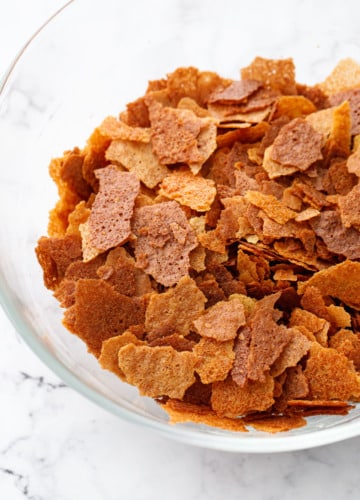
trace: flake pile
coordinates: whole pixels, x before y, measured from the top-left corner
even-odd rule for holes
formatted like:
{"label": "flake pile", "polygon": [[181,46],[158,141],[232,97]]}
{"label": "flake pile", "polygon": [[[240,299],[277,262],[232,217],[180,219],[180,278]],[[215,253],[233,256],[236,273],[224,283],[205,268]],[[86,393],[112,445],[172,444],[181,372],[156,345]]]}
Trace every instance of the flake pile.
{"label": "flake pile", "polygon": [[241,79],[235,81],[191,67],[178,69],[163,79],[149,82],[146,94],[128,105],[118,118],[108,117],[94,131],[83,149],[76,148],[51,162],[50,173],[59,188],[59,200],[50,214],[49,236],[40,238],[36,251],[47,286],[65,309],[64,325],[83,340],[102,366],[139,389],[140,394],[154,398],[169,415],[172,423],[188,421],[243,432],[249,427],[268,432],[288,431],[306,425],[305,417],[317,414],[347,414],[353,402],[360,400],[360,134],[360,66],[351,59],[342,60],[324,82],[311,87],[296,82],[293,60],[269,60],[258,57],[241,72]]}

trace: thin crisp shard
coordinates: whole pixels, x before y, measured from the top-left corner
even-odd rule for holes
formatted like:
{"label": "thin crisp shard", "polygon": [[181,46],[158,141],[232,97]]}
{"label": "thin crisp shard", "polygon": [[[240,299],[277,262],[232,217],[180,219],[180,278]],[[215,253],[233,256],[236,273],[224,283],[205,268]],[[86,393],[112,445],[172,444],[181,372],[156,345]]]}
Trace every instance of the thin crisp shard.
{"label": "thin crisp shard", "polygon": [[276,377],[283,373],[287,368],[296,366],[301,359],[307,354],[311,346],[311,341],[308,340],[300,331],[293,327],[293,335],[291,339],[282,352],[280,356],[271,367],[271,372],[272,376]]}
{"label": "thin crisp shard", "polygon": [[180,171],[175,171],[166,177],[162,182],[159,193],[167,198],[178,201],[182,205],[188,206],[194,210],[201,212],[204,212],[209,210],[215,198],[216,190],[214,181],[198,176],[193,175],[190,171],[184,170],[178,170]]}
{"label": "thin crisp shard", "polygon": [[152,130],[152,136],[153,150],[158,157],[161,163],[165,165],[183,162],[189,165],[193,164],[202,165],[207,159],[216,147],[216,141],[213,145],[212,151],[205,147],[204,141],[201,135],[201,130],[216,131],[215,123],[209,118],[199,118],[191,111],[187,109],[175,109],[168,107],[164,107],[157,101],[148,97],[147,102]]}
{"label": "thin crisp shard", "polygon": [[304,373],[309,384],[311,399],[330,400],[334,399],[339,400],[359,400],[360,396],[360,376],[356,374],[354,368],[345,355],[332,348],[324,348],[314,343],[310,350],[310,355]]}
{"label": "thin crisp shard", "polygon": [[184,335],[188,334],[194,320],[199,317],[204,310],[204,306],[206,299],[202,292],[198,288],[193,280],[189,277],[185,275],[176,286],[161,294],[155,294],[151,296],[146,312],[145,327],[149,340],[158,337],[168,335],[175,332]]}
{"label": "thin crisp shard", "polygon": [[172,286],[188,273],[190,265],[189,254],[197,245],[197,239],[184,213],[177,202],[169,201],[149,206],[145,206],[135,210],[133,221],[133,230],[136,236],[135,251],[137,266],[152,276],[160,283],[166,286]]}
{"label": "thin crisp shard", "polygon": [[253,416],[245,417],[244,422],[247,425],[249,425],[259,431],[273,433],[284,432],[303,427],[307,424],[306,420],[300,415],[271,415],[262,418],[258,416]]}
{"label": "thin crisp shard", "polygon": [[228,86],[224,89],[218,89],[210,95],[208,103],[212,103],[216,102],[223,103],[232,104],[241,102],[245,100],[257,90],[261,87],[261,82],[254,80],[242,80],[240,81],[234,81]]}
{"label": "thin crisp shard", "polygon": [[249,321],[249,326],[251,330],[251,337],[247,367],[247,377],[254,381],[258,380],[262,382],[266,379],[266,373],[281,354],[286,345],[290,342],[292,335],[291,330],[282,325],[276,324],[276,318],[279,318],[279,310],[274,309],[274,305],[281,295],[277,293],[264,298],[259,301]]}
{"label": "thin crisp shard", "polygon": [[356,88],[360,88],[360,66],[357,62],[350,58],[347,58],[340,61],[331,73],[325,80],[325,81],[319,84],[319,88],[327,95],[331,95],[340,92],[350,90]]}
{"label": "thin crisp shard", "polygon": [[297,213],[287,207],[274,196],[261,193],[257,191],[249,191],[245,194],[245,198],[251,203],[261,209],[272,219],[280,224],[284,224],[290,220],[296,217]]}
{"label": "thin crisp shard", "polygon": [[76,334],[86,342],[89,351],[99,357],[101,349],[102,342],[107,339],[118,335],[125,331],[129,326],[134,325],[143,324],[145,319],[146,301],[142,298],[131,298],[118,293],[108,284],[101,280],[95,279],[81,279],[76,282],[75,295],[75,303],[71,308],[66,311],[64,319],[65,325],[68,325],[68,318],[73,318]]}
{"label": "thin crisp shard", "polygon": [[199,374],[201,381],[205,384],[225,380],[233,365],[235,355],[233,349],[233,340],[221,342],[214,339],[203,337],[196,345],[193,350],[194,355],[197,357],[197,362],[195,368],[196,372]]}
{"label": "thin crisp shard", "polygon": [[266,86],[281,92],[286,95],[292,95],[297,94],[295,82],[295,67],[292,59],[287,59],[273,60],[260,57],[256,57],[250,65],[241,70],[241,75],[242,79],[254,79],[262,82]]}
{"label": "thin crisp shard", "polygon": [[240,326],[244,326],[245,322],[244,307],[241,301],[235,298],[232,300],[227,302],[223,301],[218,303],[206,310],[206,312],[200,317],[193,322],[194,326],[201,336],[223,341],[234,339]]}
{"label": "thin crisp shard", "polygon": [[158,159],[153,153],[151,143],[145,143],[120,140],[113,140],[106,151],[106,159],[114,163],[121,165],[131,172],[135,173],[138,179],[144,183],[149,188],[153,188],[159,184],[169,173],[168,168],[160,163]]}
{"label": "thin crisp shard", "polygon": [[263,382],[257,381],[249,381],[242,387],[237,384],[230,378],[223,381],[214,383],[211,398],[211,404],[212,408],[219,416],[223,416],[233,418],[255,411],[266,411],[274,402],[273,396],[274,386],[274,380],[270,375],[266,375]]}
{"label": "thin crisp shard", "polygon": [[360,310],[360,263],[347,260],[341,263],[320,271],[312,275],[309,280],[299,284],[298,290],[300,294],[303,294],[307,287],[312,286],[316,287],[323,296],[329,296],[340,299],[345,304],[357,310]]}
{"label": "thin crisp shard", "polygon": [[169,414],[171,424],[190,422],[194,423],[207,425],[235,432],[246,432],[246,428],[242,420],[237,418],[232,418],[220,417],[210,408],[206,406],[201,406],[177,400],[169,399],[166,403],[161,405],[164,410]]}
{"label": "thin crisp shard", "polygon": [[152,397],[168,396],[171,398],[182,399],[187,388],[191,386],[195,381],[194,370],[196,359],[192,353],[187,351],[178,352],[170,346],[160,347],[137,346],[132,343],[120,349],[119,354],[119,366],[129,383],[137,386],[141,395]]}
{"label": "thin crisp shard", "polygon": [[141,345],[145,343],[139,339],[129,330],[127,330],[122,334],[108,339],[102,342],[101,352],[98,361],[102,368],[110,371],[114,373],[123,380],[125,380],[125,375],[119,367],[118,360],[118,353],[121,348],[128,344]]}
{"label": "thin crisp shard", "polygon": [[271,154],[271,159],[283,165],[293,167],[303,171],[309,168],[314,162],[323,158],[321,150],[322,144],[322,136],[317,132],[303,118],[296,118],[282,128],[275,140],[272,147]]}
{"label": "thin crisp shard", "polygon": [[87,222],[89,233],[90,245],[101,251],[120,245],[127,241],[131,233],[130,221],[133,213],[135,198],[139,192],[140,186],[139,180],[133,173],[121,172],[114,166],[110,166],[95,172],[96,176],[100,182],[100,186],[99,191],[92,206],[91,213]]}

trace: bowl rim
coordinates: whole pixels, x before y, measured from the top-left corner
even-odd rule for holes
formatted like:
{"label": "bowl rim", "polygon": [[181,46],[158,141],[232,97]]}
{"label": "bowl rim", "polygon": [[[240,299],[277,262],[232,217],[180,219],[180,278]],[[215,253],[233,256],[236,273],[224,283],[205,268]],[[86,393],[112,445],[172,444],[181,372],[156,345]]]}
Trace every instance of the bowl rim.
{"label": "bowl rim", "polygon": [[[230,433],[226,435],[212,435],[199,433],[183,424],[171,425],[153,420],[135,413],[120,406],[101,394],[79,379],[58,359],[46,348],[26,322],[16,311],[16,300],[12,293],[4,287],[5,279],[0,279],[0,304],[9,320],[24,342],[46,366],[70,387],[84,397],[102,408],[126,421],[144,426],[154,430],[161,435],[179,442],[206,448],[231,452],[260,454],[265,453],[277,453],[308,449],[338,442],[360,435],[360,418],[355,418],[343,425],[339,425],[298,435],[285,434],[276,436],[259,432],[260,436],[242,437],[242,433]],[[22,56],[30,44],[41,34],[43,30],[69,6],[76,0],[69,0],[59,8],[39,27],[18,52],[0,81],[0,98],[15,68],[21,60]],[[2,278],[2,273],[0,268],[0,277]]]}

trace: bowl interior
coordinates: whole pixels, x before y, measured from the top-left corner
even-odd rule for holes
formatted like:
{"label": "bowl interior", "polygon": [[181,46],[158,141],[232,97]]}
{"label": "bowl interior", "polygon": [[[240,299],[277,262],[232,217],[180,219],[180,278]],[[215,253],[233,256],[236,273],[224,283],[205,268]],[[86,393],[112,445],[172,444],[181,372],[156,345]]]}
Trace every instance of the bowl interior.
{"label": "bowl interior", "polygon": [[[168,435],[194,444],[233,451],[269,452],[305,448],[350,437],[360,432],[360,406],[344,417],[332,416],[310,417],[306,427],[281,435],[274,436],[253,431],[245,435],[189,424],[169,426],[164,412],[151,400],[138,395],[137,390],[123,383],[110,373],[103,371],[78,338],[69,334],[61,324],[62,311],[49,291],[44,288],[41,270],[35,257],[34,249],[37,239],[46,232],[48,213],[56,201],[56,189],[48,174],[48,160],[75,146],[82,147],[92,131],[108,114],[117,115],[128,102],[143,94],[148,80],[160,78],[180,66],[192,65],[204,70],[214,70],[225,76],[237,78],[241,67],[249,64],[256,55],[267,57],[294,57],[298,81],[312,83],[323,80],[341,57],[356,57],[357,48],[349,38],[340,47],[333,43],[335,32],[325,25],[314,31],[311,21],[305,23],[310,5],[304,4],[304,11],[296,15],[290,11],[281,14],[287,21],[279,31],[270,20],[280,14],[266,3],[247,5],[245,13],[236,0],[227,1],[219,12],[219,2],[153,2],[139,1],[124,3],[111,0],[101,2],[78,0],[71,3],[48,23],[27,47],[4,81],[0,97],[0,186],[1,296],[5,309],[22,337],[41,358],[63,379],[82,393],[107,409],[121,416],[150,426]],[[264,14],[259,18],[259,8]]]}

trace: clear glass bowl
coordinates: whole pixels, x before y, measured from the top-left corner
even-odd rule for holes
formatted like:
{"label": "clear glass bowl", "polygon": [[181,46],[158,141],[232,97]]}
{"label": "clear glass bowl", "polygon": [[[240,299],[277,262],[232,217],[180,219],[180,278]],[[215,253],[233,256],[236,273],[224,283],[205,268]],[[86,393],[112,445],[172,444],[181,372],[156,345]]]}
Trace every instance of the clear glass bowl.
{"label": "clear glass bowl", "polygon": [[256,55],[275,58],[292,56],[296,63],[298,81],[309,83],[321,81],[341,58],[358,56],[358,45],[352,40],[357,27],[351,17],[339,14],[336,25],[331,23],[331,12],[321,12],[321,23],[317,14],[318,4],[301,2],[302,11],[293,11],[291,4],[281,11],[266,1],[252,3],[227,0],[220,4],[214,1],[174,2],[135,0],[131,2],[77,0],[71,2],[48,22],[25,48],[3,80],[0,90],[0,214],[0,279],[2,304],[22,338],[42,360],[68,384],[99,405],[119,416],[149,427],[177,440],[206,447],[232,451],[255,452],[275,452],[307,448],[340,440],[360,434],[360,405],[347,416],[325,416],[308,418],[308,426],[283,434],[273,435],[252,431],[246,434],[229,432],[193,424],[169,425],[166,414],[150,399],[139,396],[136,390],[100,368],[94,358],[88,354],[82,342],[65,330],[61,323],[62,311],[50,292],[43,285],[41,269],[35,257],[34,248],[40,235],[46,234],[48,212],[58,196],[48,174],[48,160],[77,145],[82,147],[93,129],[108,114],[116,115],[130,101],[143,94],[148,80],[162,77],[179,66],[194,65],[203,70],[214,70],[225,76],[238,78],[240,67],[248,65]]}

